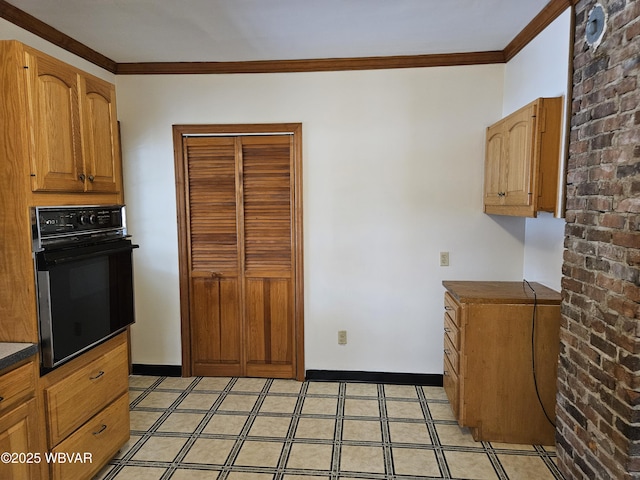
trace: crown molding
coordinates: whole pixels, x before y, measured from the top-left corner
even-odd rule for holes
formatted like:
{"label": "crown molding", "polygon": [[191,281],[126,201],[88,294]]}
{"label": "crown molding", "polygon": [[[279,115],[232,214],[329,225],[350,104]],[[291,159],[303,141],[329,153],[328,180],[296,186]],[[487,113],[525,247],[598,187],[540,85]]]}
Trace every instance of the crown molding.
{"label": "crown molding", "polygon": [[551,0],[539,14],[508,44],[503,51],[506,63],[510,60],[525,47],[540,33],[565,11],[568,8],[572,6],[572,0]]}
{"label": "crown molding", "polygon": [[121,63],[117,65],[116,74],[121,75],[169,74],[225,74],[248,73],[280,73],[334,71],[412,68],[442,66],[450,66],[504,63],[504,56],[502,51],[423,55],[343,58],[294,60],[223,62],[168,62],[146,63]]}
{"label": "crown molding", "polygon": [[0,17],[48,41],[53,44],[90,62],[112,73],[115,73],[117,64],[116,62],[72,38],[38,19],[6,2],[5,0],[0,0]]}
{"label": "crown molding", "polygon": [[473,65],[506,63],[519,52],[562,13],[568,8],[574,5],[578,0],[551,0],[537,16],[502,50],[495,51],[397,56],[288,60],[226,62],[156,62],[118,63],[10,4],[4,0],[0,0],[0,17],[116,75],[179,74],[279,73],[386,69]]}

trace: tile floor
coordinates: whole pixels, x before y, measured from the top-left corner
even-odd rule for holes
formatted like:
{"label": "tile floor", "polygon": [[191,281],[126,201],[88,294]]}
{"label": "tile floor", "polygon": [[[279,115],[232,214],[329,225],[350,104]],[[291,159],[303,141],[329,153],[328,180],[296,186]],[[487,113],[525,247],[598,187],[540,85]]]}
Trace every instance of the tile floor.
{"label": "tile floor", "polygon": [[131,440],[96,478],[102,480],[122,479],[143,480],[191,480],[210,479],[227,480],[400,479],[425,479],[532,480],[563,479],[555,463],[555,449],[550,447],[474,442],[469,432],[457,426],[442,388],[342,382],[298,382],[287,380],[244,378],[188,378],[131,376],[130,383]]}

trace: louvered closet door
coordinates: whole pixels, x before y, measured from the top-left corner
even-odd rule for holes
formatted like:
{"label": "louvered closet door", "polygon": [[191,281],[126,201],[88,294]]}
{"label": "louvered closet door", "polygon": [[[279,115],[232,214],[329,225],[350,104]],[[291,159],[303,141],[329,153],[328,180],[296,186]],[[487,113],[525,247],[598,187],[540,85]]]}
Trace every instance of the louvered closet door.
{"label": "louvered closet door", "polygon": [[292,202],[293,194],[291,178],[292,164],[291,136],[257,136],[253,137],[242,137],[242,186],[244,230],[244,271],[246,372],[247,376],[291,378],[295,376],[294,361],[294,297],[292,243]]}
{"label": "louvered closet door", "polygon": [[241,282],[239,263],[237,180],[236,142],[234,138],[212,138],[191,137],[184,140],[186,164],[187,209],[189,230],[190,315],[192,374],[199,376],[238,376],[242,374],[240,288]]}
{"label": "louvered closet door", "polygon": [[287,135],[230,137],[187,137],[183,142],[186,161],[186,182],[190,279],[189,306],[192,374],[291,378],[296,376],[294,303],[293,198],[294,192],[291,174],[293,167],[292,137]]}

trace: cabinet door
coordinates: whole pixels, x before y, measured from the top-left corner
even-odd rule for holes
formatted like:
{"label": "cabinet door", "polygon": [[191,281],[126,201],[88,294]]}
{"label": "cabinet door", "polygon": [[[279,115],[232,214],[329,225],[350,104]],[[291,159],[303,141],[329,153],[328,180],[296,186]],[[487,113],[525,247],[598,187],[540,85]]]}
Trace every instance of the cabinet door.
{"label": "cabinet door", "polygon": [[504,126],[504,122],[500,122],[487,129],[485,169],[484,205],[499,205],[503,203],[503,186],[502,173],[505,169],[506,159]]}
{"label": "cabinet door", "polygon": [[40,427],[37,423],[36,401],[32,399],[0,417],[0,451],[15,454],[40,454],[40,462],[34,455],[32,463],[18,460],[29,460],[29,458],[17,459],[16,463],[0,463],[0,478],[19,480],[32,480],[44,478],[43,469],[46,465],[43,450],[43,444],[41,440]]}
{"label": "cabinet door", "polygon": [[535,115],[535,106],[532,105],[510,116],[505,126],[507,141],[506,149],[507,153],[504,173],[505,183],[504,194],[505,205],[531,205],[533,200],[532,183],[533,138]]}
{"label": "cabinet door", "polygon": [[82,142],[86,191],[114,193],[118,192],[118,188],[120,172],[119,145],[115,99],[115,89],[113,85],[93,77],[81,77],[80,84],[80,90]]}
{"label": "cabinet door", "polygon": [[38,56],[31,52],[27,52],[26,57],[30,131],[32,168],[32,191],[84,191],[84,184],[80,177],[83,168],[80,135],[80,125],[78,99],[78,77],[76,72],[63,63],[48,57]]}

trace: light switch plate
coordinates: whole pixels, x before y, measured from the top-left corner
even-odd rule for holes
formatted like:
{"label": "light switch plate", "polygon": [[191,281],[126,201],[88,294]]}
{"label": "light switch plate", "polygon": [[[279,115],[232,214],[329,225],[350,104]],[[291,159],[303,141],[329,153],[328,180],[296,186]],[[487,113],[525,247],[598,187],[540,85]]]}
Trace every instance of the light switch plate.
{"label": "light switch plate", "polygon": [[440,252],[440,266],[449,266],[449,252]]}

